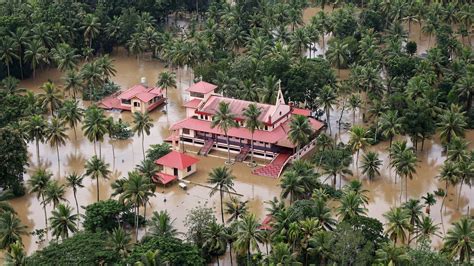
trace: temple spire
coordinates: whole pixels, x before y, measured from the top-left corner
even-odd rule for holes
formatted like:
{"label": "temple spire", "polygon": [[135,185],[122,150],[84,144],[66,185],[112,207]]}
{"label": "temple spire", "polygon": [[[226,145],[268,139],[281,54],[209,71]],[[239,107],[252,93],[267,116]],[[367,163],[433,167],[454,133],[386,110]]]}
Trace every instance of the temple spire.
{"label": "temple spire", "polygon": [[281,86],[281,81],[279,78],[278,83],[278,92],[276,100],[276,105],[285,104],[285,102],[282,91]]}

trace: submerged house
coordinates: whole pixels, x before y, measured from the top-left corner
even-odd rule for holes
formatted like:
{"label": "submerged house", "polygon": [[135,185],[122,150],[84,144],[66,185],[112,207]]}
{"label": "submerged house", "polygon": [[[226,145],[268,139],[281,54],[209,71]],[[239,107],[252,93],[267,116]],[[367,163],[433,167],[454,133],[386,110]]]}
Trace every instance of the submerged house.
{"label": "submerged house", "polygon": [[122,110],[134,112],[149,112],[164,103],[165,103],[166,99],[163,94],[162,89],[157,87],[149,87],[146,85],[146,81],[143,77],[141,84],[136,85],[124,91],[121,91],[103,99],[99,104],[99,107],[110,110]]}
{"label": "submerged house", "polygon": [[[228,131],[230,147],[231,152],[239,154],[235,157],[235,161],[244,161],[250,152],[252,135],[245,127],[244,109],[253,102],[224,97],[216,92],[217,86],[206,82],[200,81],[187,89],[189,100],[183,105],[186,109],[186,118],[171,126],[172,134],[166,141],[183,143],[200,147],[199,155],[207,155],[213,149],[227,150],[227,143],[224,133],[217,127],[211,128],[211,122],[220,102],[227,102],[231,111],[240,127],[232,128]],[[294,115],[306,115],[316,135],[325,125],[325,124],[311,117],[311,111],[303,109],[299,109],[285,103],[281,90],[279,90],[275,105],[256,103],[262,112],[259,118],[263,126],[254,132],[254,153],[256,157],[272,159],[282,154],[286,157],[276,161],[285,161],[295,150],[295,146],[288,137],[290,118]]]}
{"label": "submerged house", "polygon": [[183,179],[191,175],[197,171],[197,165],[198,159],[180,152],[173,150],[172,151],[155,161],[155,164],[157,164],[160,170],[153,179],[156,182],[166,185],[171,182],[178,179]]}

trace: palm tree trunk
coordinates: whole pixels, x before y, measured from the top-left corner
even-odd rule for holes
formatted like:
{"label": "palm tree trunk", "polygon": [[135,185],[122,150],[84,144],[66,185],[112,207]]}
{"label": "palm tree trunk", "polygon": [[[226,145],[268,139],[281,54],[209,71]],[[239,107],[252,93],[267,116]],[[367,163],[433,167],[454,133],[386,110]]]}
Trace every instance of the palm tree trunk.
{"label": "palm tree trunk", "polygon": [[225,134],[227,142],[227,147],[228,157],[228,161],[227,161],[230,165],[231,161],[230,156],[230,149],[229,138],[227,132]]}
{"label": "palm tree trunk", "polygon": [[74,190],[74,193],[73,193],[75,201],[77,213],[77,227],[79,230],[80,220],[80,215],[78,201],[77,199],[76,190]]}
{"label": "palm tree trunk", "polygon": [[147,207],[146,209],[147,201],[145,201],[144,206],[144,213],[145,225],[144,223],[145,235],[147,233],[146,220],[146,211]]}
{"label": "palm tree trunk", "polygon": [[337,187],[336,186],[336,179],[337,177],[335,173],[333,176],[333,188]]}
{"label": "palm tree trunk", "polygon": [[57,154],[58,166],[58,172],[60,176],[60,158],[59,149],[59,145],[56,145]]}
{"label": "palm tree trunk", "polygon": [[137,204],[135,215],[135,220],[136,236],[136,242],[138,242],[138,221],[139,209],[139,205]]}
{"label": "palm tree trunk", "polygon": [[144,132],[142,132],[142,151],[144,160],[145,160],[145,156],[144,143]]}
{"label": "palm tree trunk", "polygon": [[409,177],[405,176],[405,202],[407,202],[408,194],[407,196],[408,192],[408,178]]}
{"label": "palm tree trunk", "polygon": [[402,202],[403,188],[403,179],[404,178],[400,177],[400,205]]}
{"label": "palm tree trunk", "polygon": [[233,266],[233,262],[232,249],[232,243],[229,243],[229,253],[231,266]]}
{"label": "palm tree trunk", "polygon": [[113,158],[113,169],[115,169],[115,158],[116,160],[115,155],[115,151],[113,141],[113,139],[111,143]]}
{"label": "palm tree trunk", "polygon": [[330,117],[330,112],[329,108],[327,108],[326,113],[327,124],[328,126],[330,136],[332,134],[331,130]]}
{"label": "palm tree trunk", "polygon": [[37,167],[40,167],[40,163],[39,148],[39,139],[37,138],[35,139],[36,143],[36,147],[37,161]]}
{"label": "palm tree trunk", "polygon": [[253,165],[254,161],[254,132],[252,132],[251,137],[251,165]]}
{"label": "palm tree trunk", "polygon": [[102,158],[101,153],[101,143],[99,140],[99,158]]}
{"label": "palm tree trunk", "polygon": [[223,194],[222,187],[220,187],[220,200],[221,216],[222,221],[223,225],[225,223],[224,220],[223,205]]}
{"label": "palm tree trunk", "polygon": [[219,260],[219,256],[217,254],[216,258],[217,264],[219,266],[220,264]]}
{"label": "palm tree trunk", "polygon": [[46,233],[48,230],[48,221],[47,216],[46,205],[44,199],[44,195],[41,195],[42,199],[43,210],[44,210],[45,221]]}
{"label": "palm tree trunk", "polygon": [[97,175],[96,180],[97,195],[97,202],[99,202],[99,178]]}
{"label": "palm tree trunk", "polygon": [[94,155],[97,156],[96,145],[96,141],[94,138],[94,144],[93,142],[94,146]]}
{"label": "palm tree trunk", "polygon": [[74,135],[75,139],[75,141],[77,141],[77,137],[76,126],[73,126]]}
{"label": "palm tree trunk", "polygon": [[458,192],[457,203],[457,210],[459,210],[460,204],[460,200],[462,189],[463,184],[464,182],[464,178],[461,179],[460,187]]}
{"label": "palm tree trunk", "polygon": [[7,69],[7,74],[9,78],[10,76],[10,68],[8,63],[6,63]]}

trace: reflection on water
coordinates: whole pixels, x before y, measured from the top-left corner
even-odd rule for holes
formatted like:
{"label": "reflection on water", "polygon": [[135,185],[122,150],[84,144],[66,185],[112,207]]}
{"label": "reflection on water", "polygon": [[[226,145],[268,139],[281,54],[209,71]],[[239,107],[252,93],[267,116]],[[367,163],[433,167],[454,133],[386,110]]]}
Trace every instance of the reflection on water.
{"label": "reflection on water", "polygon": [[[186,230],[183,224],[184,217],[192,207],[205,205],[213,207],[218,215],[218,196],[209,197],[209,188],[190,184],[187,191],[179,189],[176,185],[165,188],[157,187],[156,196],[151,199],[151,212],[167,209],[176,220],[176,225],[181,232]],[[61,158],[61,175],[56,174],[58,167],[55,149],[46,144],[40,144],[41,166],[50,169],[58,180],[64,184],[64,175],[73,172],[84,173],[83,164],[94,154],[93,145],[79,131],[76,141],[72,128],[68,133],[70,140],[66,145],[60,148]],[[369,190],[369,198],[368,215],[384,221],[382,214],[392,206],[399,205],[399,182],[395,184],[394,175],[388,167],[387,143],[381,143],[369,149],[379,152],[384,162],[381,176],[372,181],[363,180],[365,188]],[[249,200],[249,210],[262,219],[266,213],[263,202],[279,195],[280,191],[277,179],[254,176],[245,164],[238,163],[232,166],[233,173],[236,177],[235,184],[236,191],[244,195],[242,200]],[[101,145],[102,155],[114,170],[109,180],[100,180],[100,199],[106,199],[110,197],[111,190],[110,185],[115,179],[124,176],[136,166],[143,158],[140,138],[136,136],[130,140],[114,142],[115,152],[115,162],[113,161],[111,144],[107,138]],[[439,183],[436,177],[445,158],[438,137],[426,141],[424,152],[418,152],[419,162],[416,175],[413,180],[408,181],[408,196],[418,198],[445,185]],[[182,104],[185,99],[184,90],[190,83],[190,70],[180,70],[181,79],[178,88],[168,90],[170,101],[167,114],[163,113],[161,107],[150,113],[154,121],[150,136],[145,136],[145,147],[162,142],[169,134],[169,125],[184,118],[185,114]],[[149,84],[154,84],[160,71],[164,68],[161,63],[144,59],[138,60],[132,56],[128,57],[123,49],[111,55],[118,74],[112,80],[123,88],[127,88],[139,82],[141,77],[146,77]],[[22,221],[30,230],[44,228],[44,218],[41,205],[34,195],[27,195],[21,198],[10,200]],[[471,187],[464,186],[461,199],[461,209],[456,211],[456,191],[451,187],[447,201],[447,212],[444,216],[445,224],[457,219],[469,209],[469,204],[474,198]],[[197,183],[205,183],[210,169],[223,164],[225,160],[214,156],[225,156],[225,154],[215,153],[207,157],[199,157],[198,171],[188,179]],[[61,73],[54,69],[47,69],[38,74],[36,78],[22,81],[20,85],[37,93],[43,82],[49,80],[62,85]],[[85,187],[78,191],[79,206],[85,206],[96,201],[96,187],[94,179],[85,178],[84,183]],[[24,180],[37,168],[34,145],[29,145],[30,165]],[[25,249],[30,254],[39,247],[34,237],[24,237]],[[121,113],[107,112],[109,116],[131,123],[133,117],[127,112]],[[441,215],[439,211],[441,200],[432,209],[432,216],[436,222],[441,222]],[[339,117],[339,111],[335,110],[331,115],[333,134],[338,131],[336,121]],[[69,189],[65,195],[70,205],[74,205],[73,192]],[[305,11],[305,21],[316,12],[318,8],[312,8]],[[473,149],[474,131],[469,131],[466,136]],[[352,116],[348,111],[343,118],[343,122],[352,122]],[[418,47],[420,52],[426,50],[427,37]],[[346,143],[349,138],[344,131],[337,136]],[[418,38],[417,26],[413,24],[411,37]],[[342,182],[345,183],[350,179],[357,177],[349,177]],[[349,71],[342,71],[343,75],[347,76]],[[48,215],[52,209],[48,206]]]}

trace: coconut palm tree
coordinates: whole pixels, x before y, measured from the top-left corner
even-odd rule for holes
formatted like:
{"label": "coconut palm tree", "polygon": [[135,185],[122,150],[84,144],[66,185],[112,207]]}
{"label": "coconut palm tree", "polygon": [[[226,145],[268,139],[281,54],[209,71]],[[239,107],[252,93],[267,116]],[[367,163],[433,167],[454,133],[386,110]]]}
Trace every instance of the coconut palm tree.
{"label": "coconut palm tree", "polygon": [[52,215],[49,219],[51,224],[52,231],[52,235],[58,239],[59,237],[63,240],[69,237],[69,233],[74,233],[78,231],[76,225],[79,218],[77,214],[73,214],[73,209],[69,206],[61,203],[52,211]]}
{"label": "coconut palm tree", "polygon": [[370,151],[363,155],[361,169],[362,167],[362,174],[366,175],[370,181],[371,180],[376,176],[380,176],[380,168],[382,165],[383,161],[379,159],[378,153],[371,151]]}
{"label": "coconut palm tree", "polygon": [[133,126],[132,128],[133,132],[137,133],[140,138],[141,135],[142,139],[142,146],[143,158],[145,159],[144,139],[144,135],[150,135],[150,131],[153,126],[153,120],[150,116],[148,112],[143,113],[141,112],[134,112],[133,115]]}
{"label": "coconut palm tree", "polygon": [[71,90],[73,94],[73,98],[76,99],[76,95],[77,95],[79,91],[83,89],[83,81],[81,73],[77,71],[71,71],[73,70],[66,72],[65,76],[63,78],[64,86],[64,90],[68,92],[70,96],[70,92]]}
{"label": "coconut palm tree", "polygon": [[336,221],[333,217],[332,219],[331,209],[327,206],[327,202],[321,198],[317,199],[316,199],[313,207],[313,211],[314,217],[316,220],[320,228],[324,230],[328,230],[332,231],[333,229],[336,225]]}
{"label": "coconut palm tree", "polygon": [[140,206],[144,205],[149,197],[151,196],[150,188],[151,184],[140,174],[136,171],[128,172],[128,177],[127,181],[124,185],[124,192],[120,197],[120,201],[130,204],[135,207],[135,219],[136,237],[136,241],[138,241],[138,231],[139,227],[138,222],[139,210]]}
{"label": "coconut palm tree", "polygon": [[40,203],[43,207],[45,219],[45,227],[47,231],[48,226],[48,222],[46,208],[46,203],[45,199],[47,187],[51,179],[52,175],[50,172],[45,169],[40,168],[35,172],[34,173],[27,182],[29,187],[29,193],[35,193],[38,199],[42,198]]}
{"label": "coconut palm tree", "polygon": [[248,206],[247,205],[248,201],[241,201],[237,198],[235,197],[231,197],[230,200],[225,202],[226,208],[225,212],[229,215],[229,218],[227,219],[227,223],[229,223],[233,221],[237,221],[242,217],[247,214],[248,210]]}
{"label": "coconut palm tree", "polygon": [[44,62],[48,62],[49,61],[48,56],[49,52],[47,48],[42,44],[40,40],[36,39],[32,39],[31,41],[26,44],[26,48],[24,57],[25,61],[29,61],[32,69],[33,71],[33,78],[35,78],[36,68]]}
{"label": "coconut palm tree", "polygon": [[75,100],[67,100],[65,101],[64,101],[63,105],[59,111],[59,117],[71,127],[74,131],[74,135],[76,140],[77,140],[77,136],[76,127],[81,121],[83,117],[84,113],[84,109],[80,108],[78,102]]}
{"label": "coconut palm tree", "polygon": [[[169,88],[177,88],[176,77],[175,73],[173,72],[164,71],[159,74],[158,79],[156,85],[157,86],[165,90],[165,96],[168,100],[168,95],[167,93]],[[166,109],[167,107],[167,102],[166,104]]]}
{"label": "coconut palm tree", "polygon": [[302,177],[295,171],[290,170],[285,172],[282,179],[281,178],[280,187],[282,188],[281,195],[282,198],[286,198],[289,197],[290,201],[290,205],[295,200],[301,197],[304,193],[305,189],[302,181]]}
{"label": "coconut palm tree", "polygon": [[358,169],[359,154],[360,150],[364,150],[369,144],[370,139],[367,135],[367,130],[363,127],[355,125],[354,124],[349,131],[350,137],[349,144],[352,150],[352,151],[356,153],[356,169]]}
{"label": "coconut palm tree", "polygon": [[312,127],[311,126],[307,117],[299,115],[293,115],[290,121],[290,128],[288,132],[288,137],[291,142],[297,147],[297,151],[299,154],[299,149],[304,145],[309,142],[309,139],[313,133]]}
{"label": "coconut palm tree", "polygon": [[321,106],[324,110],[326,114],[326,122],[328,126],[330,134],[331,136],[331,134],[330,111],[334,108],[333,107],[337,102],[337,95],[333,87],[332,87],[328,85],[324,85],[319,94],[319,96],[316,100],[319,106]]}
{"label": "coconut palm tree", "polygon": [[94,155],[88,162],[87,160],[85,167],[86,171],[85,176],[89,176],[92,179],[96,179],[97,199],[98,202],[100,200],[99,195],[99,178],[106,179],[108,179],[110,172],[109,168],[109,164],[105,163],[105,162]]}
{"label": "coconut palm tree", "polygon": [[84,177],[84,175],[80,175],[74,172],[72,172],[66,176],[66,186],[72,188],[75,201],[76,208],[77,212],[77,227],[79,227],[80,215],[79,207],[77,197],[77,192],[78,188],[82,188],[85,186],[82,184]]}
{"label": "coconut palm tree", "polygon": [[60,161],[59,146],[62,146],[66,144],[66,140],[70,139],[66,133],[67,128],[68,129],[65,125],[65,120],[55,117],[53,117],[51,121],[48,125],[47,132],[46,131],[47,136],[47,140],[50,143],[51,147],[56,147],[58,163],[58,174],[60,171]]}
{"label": "coconut palm tree", "polygon": [[25,261],[27,256],[24,250],[23,245],[20,241],[16,241],[15,243],[10,244],[9,248],[11,248],[9,252],[5,254],[4,261],[5,261],[5,265],[18,266],[26,265],[26,261]]}
{"label": "coconut palm tree", "polygon": [[78,62],[80,57],[80,55],[76,54],[76,49],[70,46],[66,43],[59,43],[55,48],[51,49],[52,58],[55,62],[58,68],[61,72],[63,72],[67,70],[70,71],[76,68]]}
{"label": "coconut palm tree", "polygon": [[[410,218],[410,224],[413,232],[414,229],[415,231],[416,226],[421,223],[422,211],[422,207],[420,203],[420,200],[416,199],[410,199],[402,205],[402,208],[408,210]],[[411,240],[411,231],[409,231],[408,238],[409,243]]]}
{"label": "coconut palm tree", "polygon": [[451,258],[458,257],[461,264],[465,262],[471,262],[471,256],[473,252],[474,238],[474,222],[472,218],[466,217],[462,217],[460,220],[453,224],[453,227],[448,231],[446,236],[444,239],[444,246],[442,252],[447,254]]}
{"label": "coconut palm tree", "polygon": [[230,157],[230,148],[228,132],[231,128],[235,128],[239,126],[237,122],[235,120],[235,115],[231,113],[230,106],[229,108],[229,103],[222,100],[219,104],[218,108],[216,111],[215,115],[212,117],[211,128],[215,128],[216,127],[221,130],[224,134],[226,138],[227,144],[227,149],[228,157],[227,164],[231,164],[232,163]]}
{"label": "coconut palm tree", "polygon": [[374,260],[378,263],[380,263],[383,265],[404,265],[403,263],[409,262],[410,260],[410,256],[406,253],[406,248],[393,245],[392,246],[390,242],[386,242],[381,245],[381,248],[377,249],[375,254],[376,256],[376,260]]}
{"label": "coconut palm tree", "polygon": [[64,197],[65,191],[65,187],[56,180],[50,180],[47,185],[46,187],[45,196],[45,204],[48,204],[53,203],[53,208],[57,208],[55,207],[62,201],[66,201],[66,198]]}
{"label": "coconut palm tree", "polygon": [[226,251],[227,245],[227,235],[223,224],[219,224],[215,222],[211,222],[213,223],[208,224],[203,233],[205,240],[203,246],[211,255],[215,255],[218,266],[219,264],[219,255]]}
{"label": "coconut palm tree", "polygon": [[126,258],[126,257],[131,250],[133,246],[131,242],[131,238],[129,234],[122,227],[118,227],[113,229],[111,233],[108,235],[107,244],[108,242],[108,247],[114,251],[121,256],[122,259]]}
{"label": "coconut palm tree", "polygon": [[172,220],[169,214],[166,210],[158,212],[154,211],[150,220],[150,229],[152,234],[158,236],[171,237],[175,237],[179,234],[177,230],[174,226],[173,224],[175,220],[174,219]]}
{"label": "coconut palm tree", "polygon": [[362,198],[359,194],[354,191],[350,191],[343,194],[340,200],[340,205],[337,210],[338,210],[338,214],[341,221],[346,221],[353,218],[358,216],[365,215],[367,211],[364,202]]}
{"label": "coconut palm tree", "polygon": [[467,125],[466,121],[465,112],[462,112],[460,106],[452,104],[449,109],[443,111],[439,116],[438,129],[440,133],[440,137],[446,145],[450,143],[453,137],[460,137],[464,136],[464,131]]}
{"label": "coconut palm tree", "polygon": [[156,174],[159,170],[158,166],[157,166],[153,160],[149,159],[146,159],[142,161],[141,164],[136,166],[136,170],[139,172],[151,182],[152,181],[152,177],[156,175]]}
{"label": "coconut palm tree", "polygon": [[16,46],[14,41],[11,37],[7,36],[3,36],[5,37],[0,40],[0,58],[6,66],[7,68],[7,76],[10,76],[10,64],[13,63],[13,59],[17,59],[20,57],[17,53],[17,46]]}
{"label": "coconut palm tree", "polygon": [[343,66],[347,63],[348,57],[348,44],[343,40],[337,38],[333,38],[329,43],[329,47],[326,53],[326,57],[332,65],[336,66],[338,70],[338,76],[340,76],[340,71]]}
{"label": "coconut palm tree", "polygon": [[92,48],[92,41],[99,35],[101,27],[101,25],[98,17],[97,17],[93,14],[86,14],[83,20],[83,26],[81,27],[84,31],[84,39],[89,42],[89,48]]}
{"label": "coconut palm tree", "polygon": [[39,168],[40,164],[40,161],[39,142],[44,142],[45,139],[47,134],[47,123],[45,119],[40,115],[33,115],[32,117],[27,120],[26,121],[26,131],[28,136],[30,140],[34,140],[36,144],[37,165]]}
{"label": "coconut palm tree", "polygon": [[[406,140],[402,142],[396,142],[396,145],[393,146],[390,153],[391,155],[391,161],[390,163],[391,167],[395,168],[396,173],[400,176],[401,179],[405,178],[405,196],[406,202],[408,197],[408,178],[412,179],[414,174],[416,173],[417,162],[417,158],[413,148],[407,147]],[[400,196],[400,202],[403,190],[403,182],[400,182],[401,187]]]}
{"label": "coconut palm tree", "polygon": [[[94,153],[97,157],[96,146],[96,142],[102,142],[106,133],[107,133],[106,120],[103,110],[94,105],[93,105],[86,109],[84,118],[83,123],[82,130],[84,131],[84,135],[92,142],[94,143]],[[101,152],[99,149],[99,157],[101,157]]]}
{"label": "coconut palm tree", "polygon": [[427,216],[422,216],[422,217],[417,225],[416,224],[415,231],[415,236],[414,238],[422,240],[425,239],[429,240],[432,236],[442,237],[438,234],[439,228],[438,224],[434,224],[434,223],[431,217]]}
{"label": "coconut palm tree", "polygon": [[410,223],[410,218],[409,211],[401,207],[392,207],[388,212],[383,215],[387,221],[386,226],[386,232],[395,245],[399,239],[402,244],[406,242],[407,236],[406,232],[412,230]]}
{"label": "coconut palm tree", "polygon": [[461,175],[457,166],[454,162],[449,161],[445,161],[441,169],[440,173],[438,177],[440,181],[444,181],[445,183],[445,192],[441,206],[441,210],[445,204],[445,200],[448,194],[448,185],[450,184],[454,185],[458,183],[460,180],[460,175]]}
{"label": "coconut palm tree", "polygon": [[254,162],[254,132],[261,127],[262,127],[263,123],[259,120],[259,118],[262,112],[261,108],[256,105],[255,103],[251,103],[253,104],[249,104],[245,109],[244,107],[244,112],[243,114],[246,119],[245,122],[245,126],[251,133],[251,161],[250,165],[255,165]]}
{"label": "coconut palm tree", "polygon": [[362,107],[362,102],[361,98],[359,94],[351,94],[348,101],[349,108],[352,110],[352,115],[353,121],[352,123],[354,126],[355,122],[355,118],[356,110],[360,109],[361,105]]}
{"label": "coconut palm tree", "polygon": [[247,254],[247,261],[250,261],[251,250],[255,249],[259,250],[258,242],[261,242],[261,234],[258,229],[260,225],[257,220],[256,216],[253,214],[249,214],[245,216],[237,224],[237,230],[235,234],[236,239],[235,244],[236,249],[238,250],[240,254]]}
{"label": "coconut palm tree", "polygon": [[95,61],[99,69],[103,76],[102,78],[105,83],[108,83],[111,77],[114,76],[117,72],[113,64],[114,60],[112,59],[107,55],[103,55],[98,58]]}
{"label": "coconut palm tree", "polygon": [[223,225],[224,223],[224,218],[223,199],[224,193],[228,193],[231,191],[236,191],[233,187],[234,185],[233,181],[236,177],[232,175],[232,171],[228,168],[224,166],[219,167],[212,169],[212,170],[207,181],[209,184],[214,185],[210,193],[210,198],[219,190],[220,197],[221,215]]}
{"label": "coconut palm tree", "polygon": [[425,213],[430,214],[430,210],[431,206],[435,205],[436,203],[436,199],[434,194],[427,192],[428,193],[424,196],[422,196],[422,198],[424,201],[425,209]]}
{"label": "coconut palm tree", "polygon": [[392,146],[392,142],[394,137],[402,132],[402,118],[398,116],[398,111],[389,110],[386,112],[382,113],[382,114],[379,121],[379,125],[381,132],[381,133],[384,137],[389,138],[390,147]]}
{"label": "coconut palm tree", "polygon": [[27,230],[26,232],[27,227],[22,224],[20,220],[14,213],[9,212],[5,212],[0,215],[0,249],[5,249],[9,252],[11,248],[10,246],[18,241],[21,243],[21,239],[22,235],[27,235]]}
{"label": "coconut palm tree", "polygon": [[474,160],[470,159],[472,160],[467,161],[463,160],[456,163],[456,165],[458,169],[460,179],[459,180],[460,185],[459,188],[457,199],[457,209],[459,209],[460,205],[460,199],[462,191],[463,184],[465,183],[469,185],[471,185],[472,179],[474,175]]}
{"label": "coconut palm tree", "polygon": [[62,105],[63,94],[62,93],[56,86],[53,82],[49,81],[40,86],[42,87],[40,88],[44,91],[38,95],[38,101],[42,108],[48,108],[50,112],[50,113],[53,117],[55,111],[59,109]]}
{"label": "coconut palm tree", "polygon": [[14,43],[14,47],[17,47],[18,55],[20,70],[21,79],[23,79],[24,78],[23,73],[23,64],[24,48],[27,44],[29,41],[29,30],[25,27],[17,27],[15,31],[14,32],[10,32],[10,34]]}

